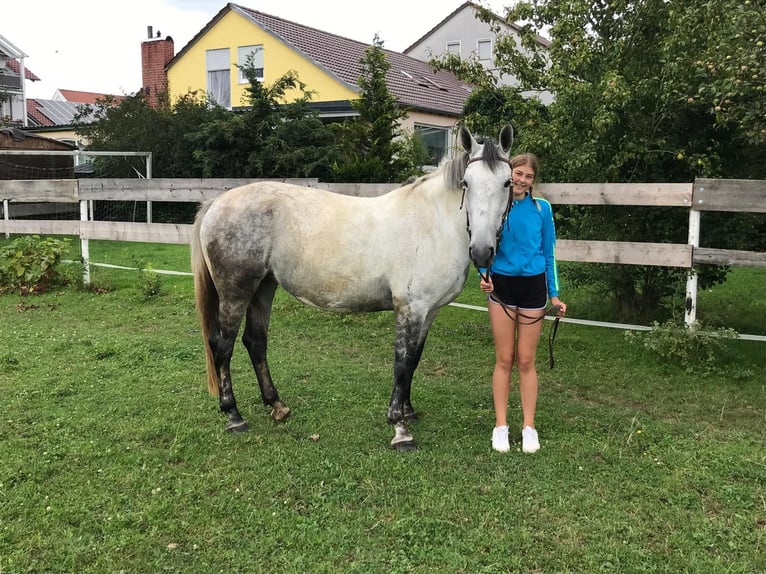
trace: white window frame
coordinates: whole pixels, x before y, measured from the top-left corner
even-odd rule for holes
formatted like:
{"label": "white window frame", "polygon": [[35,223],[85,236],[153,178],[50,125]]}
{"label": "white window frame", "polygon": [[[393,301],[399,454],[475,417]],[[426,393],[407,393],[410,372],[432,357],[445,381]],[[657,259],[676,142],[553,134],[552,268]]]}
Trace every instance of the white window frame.
{"label": "white window frame", "polygon": [[445,47],[445,52],[449,54],[455,54],[461,57],[462,53],[461,41],[447,41]]}
{"label": "white window frame", "polygon": [[206,50],[206,72],[207,92],[213,100],[221,106],[226,108],[231,109],[231,69],[230,48]]}
{"label": "white window frame", "polygon": [[438,133],[443,134],[443,147],[433,148],[439,150],[435,157],[429,152],[429,158],[432,162],[427,165],[438,165],[443,158],[448,154],[450,142],[450,128],[443,126],[416,123],[414,123],[414,132],[422,137],[423,132],[431,132],[431,135]]}
{"label": "white window frame", "polygon": [[[492,61],[492,38],[481,38],[477,40],[477,46],[476,50],[477,56],[480,61]],[[488,46],[488,52],[487,57],[483,57],[482,50],[484,46]]]}

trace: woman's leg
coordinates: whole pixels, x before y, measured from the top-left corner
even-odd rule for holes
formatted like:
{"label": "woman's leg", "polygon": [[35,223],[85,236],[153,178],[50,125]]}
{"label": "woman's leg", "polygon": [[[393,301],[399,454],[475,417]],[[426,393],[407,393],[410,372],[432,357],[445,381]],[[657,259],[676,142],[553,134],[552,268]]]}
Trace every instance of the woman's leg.
{"label": "woman's leg", "polygon": [[488,308],[495,349],[495,364],[492,379],[492,389],[493,401],[496,419],[495,427],[507,426],[507,413],[511,373],[514,362],[514,352],[516,333],[516,321],[510,317],[515,317],[515,310],[510,310],[508,315],[502,305],[489,301]]}
{"label": "woman's leg", "polygon": [[516,362],[519,373],[519,386],[523,420],[523,427],[535,428],[535,416],[538,393],[538,379],[535,362],[537,346],[543,329],[545,309],[537,311],[523,310],[519,313]]}

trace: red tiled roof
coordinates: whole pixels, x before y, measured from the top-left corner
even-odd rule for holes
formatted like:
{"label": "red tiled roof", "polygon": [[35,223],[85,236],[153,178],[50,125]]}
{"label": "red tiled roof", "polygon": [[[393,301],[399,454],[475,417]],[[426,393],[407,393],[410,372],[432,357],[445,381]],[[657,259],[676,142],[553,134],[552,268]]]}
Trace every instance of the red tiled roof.
{"label": "red tiled roof", "polygon": [[67,101],[82,104],[88,104],[95,105],[97,99],[103,100],[110,96],[117,104],[126,97],[125,96],[97,93],[73,90],[57,89],[58,93]]}
{"label": "red tiled roof", "polygon": [[[199,39],[230,11],[237,13],[260,27],[282,42],[293,47],[328,73],[355,91],[359,91],[358,82],[362,72],[360,63],[369,44],[353,40],[250,9],[230,2],[167,64],[169,68]],[[447,71],[434,72],[427,63],[384,48],[386,59],[391,66],[387,74],[387,85],[390,92],[403,107],[455,117],[462,115],[463,106],[471,91],[471,86]]]}
{"label": "red tiled roof", "polygon": [[[20,64],[18,60],[10,59],[6,61],[6,66],[16,74],[20,74]],[[40,78],[33,73],[30,69],[25,66],[25,79],[32,81],[40,81]]]}
{"label": "red tiled roof", "polygon": [[38,102],[34,99],[29,99],[26,100],[27,114],[28,118],[32,120],[40,127],[47,127],[55,125],[54,123],[39,110]]}

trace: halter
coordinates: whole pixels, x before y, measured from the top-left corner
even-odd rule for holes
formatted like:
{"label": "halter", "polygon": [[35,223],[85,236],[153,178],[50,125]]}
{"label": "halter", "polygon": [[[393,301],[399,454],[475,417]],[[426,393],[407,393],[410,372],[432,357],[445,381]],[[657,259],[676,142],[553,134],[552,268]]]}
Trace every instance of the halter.
{"label": "halter", "polygon": [[[502,218],[499,226],[496,232],[496,246],[499,241],[502,229],[505,224],[512,205],[512,190],[508,189],[508,201]],[[462,189],[461,201],[459,209],[462,210],[464,202],[467,186],[463,178],[460,182]],[[489,161],[481,157],[477,157],[468,160],[466,164],[466,169],[472,163],[480,161]],[[468,213],[466,211],[466,229],[470,240],[471,234],[470,221]],[[511,168],[513,167],[510,160],[506,158],[499,158],[498,161],[503,161],[508,164]],[[479,270],[480,275],[488,281],[480,271]]]}

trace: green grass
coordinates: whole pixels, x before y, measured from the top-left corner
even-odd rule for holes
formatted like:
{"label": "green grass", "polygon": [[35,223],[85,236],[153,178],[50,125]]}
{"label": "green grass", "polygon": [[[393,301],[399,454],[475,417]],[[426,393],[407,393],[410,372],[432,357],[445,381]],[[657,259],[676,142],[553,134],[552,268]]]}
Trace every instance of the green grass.
{"label": "green grass", "polygon": [[[541,387],[537,421],[543,449],[531,457],[514,448],[508,456],[492,452],[489,441],[493,420],[490,386],[493,353],[486,313],[453,307],[443,308],[433,327],[413,384],[413,402],[422,419],[412,430],[420,449],[402,456],[388,446],[393,433],[384,418],[391,390],[392,313],[340,316],[313,310],[278,291],[270,341],[270,366],[280,394],[293,413],[284,425],[270,421],[241,344],[234,350],[234,392],[252,431],[243,435],[227,434],[215,399],[206,392],[203,355],[190,278],[163,276],[163,295],[146,299],[138,286],[136,271],[97,269],[98,278],[114,290],[97,294],[61,290],[36,297],[0,296],[0,572],[133,573],[285,572],[350,573],[762,572],[766,530],[766,400],[764,343],[731,341],[735,363],[753,372],[749,378],[707,377],[658,360],[625,339],[620,331],[562,323],[556,344],[556,369],[548,370],[544,339],[538,356]],[[139,251],[154,267],[188,270],[188,249],[156,249],[153,245]],[[713,292],[707,304],[728,319],[723,302],[740,300],[735,291],[764,275],[733,275],[734,296]],[[107,262],[131,266],[133,254],[119,245],[90,246],[93,259],[120,254]],[[459,301],[483,304],[473,276]],[[517,395],[511,396],[511,412],[520,416]]]}

